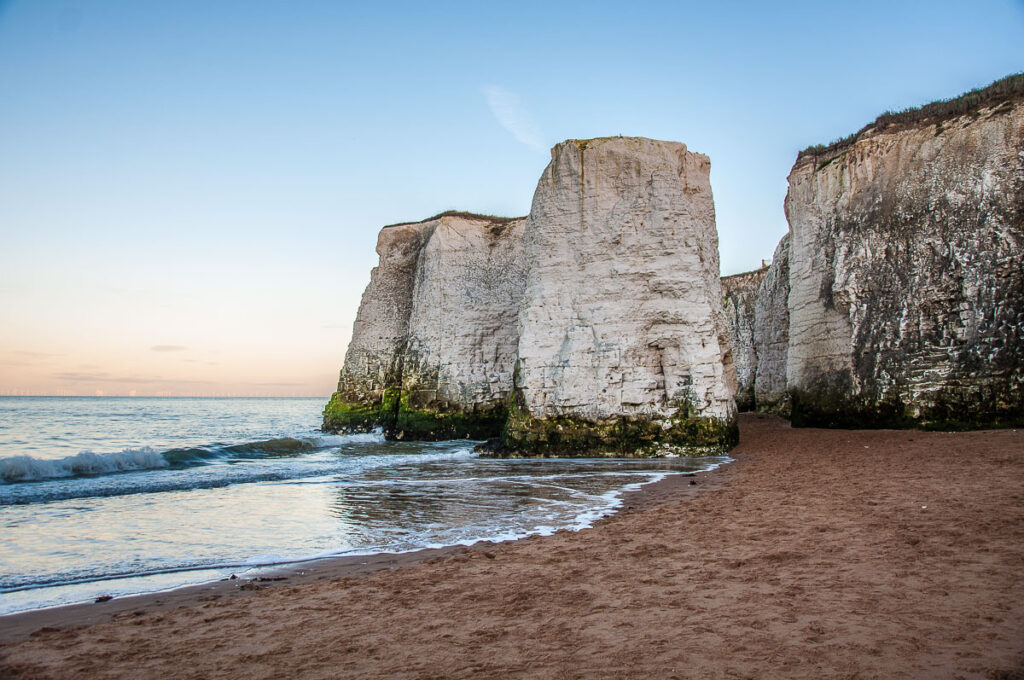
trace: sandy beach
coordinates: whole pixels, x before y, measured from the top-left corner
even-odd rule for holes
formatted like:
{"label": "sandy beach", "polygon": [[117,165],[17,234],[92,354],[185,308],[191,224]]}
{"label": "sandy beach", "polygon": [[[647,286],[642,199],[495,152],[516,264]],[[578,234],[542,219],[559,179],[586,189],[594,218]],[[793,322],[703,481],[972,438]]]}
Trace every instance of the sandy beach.
{"label": "sandy beach", "polygon": [[281,678],[387,677],[398,678],[528,677],[547,678],[1024,678],[1024,432],[1009,430],[961,433],[795,429],[774,416],[744,415],[734,464],[692,477],[675,476],[627,497],[623,511],[587,530],[509,543],[307,564],[260,583],[227,582],[178,591],[0,618],[0,677],[29,678]]}

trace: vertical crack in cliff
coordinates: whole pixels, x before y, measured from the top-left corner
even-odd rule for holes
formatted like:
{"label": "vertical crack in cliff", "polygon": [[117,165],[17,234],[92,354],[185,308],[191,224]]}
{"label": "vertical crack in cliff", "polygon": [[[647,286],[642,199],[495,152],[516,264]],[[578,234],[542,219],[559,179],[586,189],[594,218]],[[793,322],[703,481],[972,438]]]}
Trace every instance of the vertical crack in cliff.
{"label": "vertical crack in cliff", "polygon": [[[761,357],[758,351],[758,342],[752,337],[753,370],[750,375],[751,411],[758,412],[757,389],[758,382],[757,379],[757,368],[760,364]],[[735,366],[735,350],[733,349],[731,351],[733,354],[732,359]],[[751,329],[752,336],[756,331],[756,321],[755,328]]]}
{"label": "vertical crack in cliff", "polygon": [[385,386],[382,392],[381,400],[380,423],[387,438],[391,438],[396,434],[404,389],[404,365],[409,343],[408,336],[397,349],[391,374],[385,382]]}
{"label": "vertical crack in cliff", "polygon": [[664,365],[664,348],[658,347],[657,357],[658,355],[658,371],[661,377],[664,397],[663,396],[663,401],[660,405],[663,409],[667,409],[671,401],[671,398],[669,394],[669,387]]}
{"label": "vertical crack in cliff", "polygon": [[585,213],[585,170],[584,159],[586,146],[577,145],[579,153],[580,169],[580,233],[583,235],[585,227],[585,221],[584,217]]}

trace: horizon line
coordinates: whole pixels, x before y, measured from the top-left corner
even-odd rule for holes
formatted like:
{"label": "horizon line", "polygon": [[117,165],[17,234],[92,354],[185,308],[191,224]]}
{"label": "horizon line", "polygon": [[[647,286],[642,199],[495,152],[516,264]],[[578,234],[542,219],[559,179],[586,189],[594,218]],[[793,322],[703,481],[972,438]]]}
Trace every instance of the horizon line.
{"label": "horizon line", "polygon": [[72,398],[95,399],[329,399],[331,395],[241,395],[237,394],[227,395],[121,395],[65,394],[5,394],[0,394],[0,398]]}

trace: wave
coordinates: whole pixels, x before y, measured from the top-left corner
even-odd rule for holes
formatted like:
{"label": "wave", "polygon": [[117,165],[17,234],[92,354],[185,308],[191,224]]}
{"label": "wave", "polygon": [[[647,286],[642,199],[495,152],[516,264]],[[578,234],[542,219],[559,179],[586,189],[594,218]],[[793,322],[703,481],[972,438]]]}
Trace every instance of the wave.
{"label": "wave", "polygon": [[342,475],[350,477],[374,468],[414,463],[419,464],[474,458],[478,455],[469,447],[429,453],[404,454],[395,452],[367,454],[358,450],[344,451],[344,446],[325,447],[329,456],[270,458],[257,465],[223,465],[211,466],[193,465],[178,469],[167,467],[123,475],[112,474],[37,480],[33,483],[0,484],[0,506],[21,505],[78,499],[120,496],[144,493],[160,493],[219,488],[239,484],[266,482],[282,482],[301,483],[317,477]]}
{"label": "wave", "polygon": [[79,477],[94,477],[103,475],[136,471],[185,468],[220,460],[235,460],[282,457],[290,457],[351,443],[376,443],[384,440],[379,432],[354,435],[329,435],[297,438],[285,437],[235,444],[216,443],[197,447],[176,448],[160,452],[151,447],[127,448],[119,452],[103,453],[85,452],[59,459],[41,459],[26,455],[0,458],[0,481],[7,484]]}
{"label": "wave", "polygon": [[[332,557],[379,554],[383,553],[398,554],[426,548],[439,548],[456,545],[472,545],[481,541],[500,542],[514,540],[533,535],[550,535],[561,529],[576,531],[592,527],[595,522],[613,513],[621,506],[624,494],[678,472],[642,470],[625,472],[625,476],[639,480],[595,494],[576,489],[564,488],[582,498],[575,500],[547,500],[545,505],[557,505],[571,512],[569,516],[549,517],[535,512],[532,523],[509,525],[499,519],[470,525],[429,525],[419,532],[405,535],[389,532],[390,537],[377,536],[377,541],[361,545],[310,553],[284,554],[270,554],[193,562],[186,560],[178,564],[134,570],[115,570],[93,574],[57,573],[49,575],[0,576],[0,595],[60,586],[72,586],[108,581],[175,574],[233,569],[254,569],[302,563]],[[371,461],[367,467],[408,462],[417,458],[435,462],[473,459],[479,456],[468,447],[454,451],[399,456],[403,461]],[[530,486],[534,476],[524,477],[476,477],[432,480],[441,484],[456,482],[519,481]],[[404,478],[387,482],[388,486],[403,486],[420,480]],[[360,480],[358,484],[374,486],[378,480]],[[586,478],[587,474],[569,474],[574,478]],[[598,472],[599,477],[613,473]]]}
{"label": "wave", "polygon": [[98,454],[86,451],[75,455],[55,460],[39,459],[26,455],[15,456],[0,459],[0,480],[9,483],[81,476],[92,476],[120,472],[149,469],[167,468],[171,465],[160,453],[149,447],[134,449],[126,449],[117,453]]}

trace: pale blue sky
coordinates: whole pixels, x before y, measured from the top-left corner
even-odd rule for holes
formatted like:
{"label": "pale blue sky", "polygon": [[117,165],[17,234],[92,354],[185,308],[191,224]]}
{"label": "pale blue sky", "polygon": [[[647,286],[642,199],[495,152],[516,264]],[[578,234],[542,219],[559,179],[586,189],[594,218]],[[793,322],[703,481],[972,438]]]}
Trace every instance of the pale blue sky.
{"label": "pale blue sky", "polygon": [[950,97],[1024,68],[1024,2],[697,3],[467,2],[399,3],[0,0],[0,393],[275,394],[327,395],[336,380],[358,302],[376,259],[374,247],[379,226],[455,208],[495,214],[525,215],[550,146],[564,139],[623,134],[677,140],[711,157],[723,275],[748,270],[768,259],[786,227],[782,206],[788,172],[799,149],[850,134],[882,112]]}

